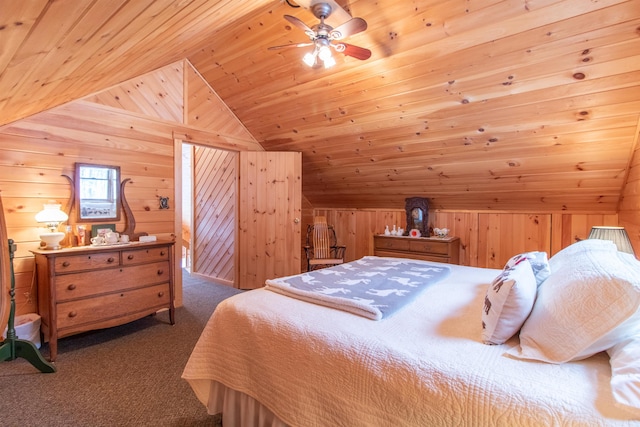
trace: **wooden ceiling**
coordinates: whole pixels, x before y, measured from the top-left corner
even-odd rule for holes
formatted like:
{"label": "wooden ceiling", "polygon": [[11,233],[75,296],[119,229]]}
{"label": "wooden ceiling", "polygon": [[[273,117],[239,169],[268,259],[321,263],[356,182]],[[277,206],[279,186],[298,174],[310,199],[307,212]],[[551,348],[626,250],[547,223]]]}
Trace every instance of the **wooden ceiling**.
{"label": "wooden ceiling", "polygon": [[[271,0],[93,0],[22,1],[0,0],[0,125],[88,95],[187,57],[265,149],[303,152],[303,193],[314,207],[393,208],[404,206],[405,197],[427,196],[435,208],[465,210],[566,211],[615,212],[620,201],[640,127],[640,0],[414,0],[337,0],[346,11],[367,21],[369,29],[345,41],[372,50],[372,57],[365,61],[336,54],[336,67],[312,69],[302,63],[303,48],[268,50],[269,46],[308,41],[304,33],[283,18],[284,13],[295,16],[310,25],[318,22],[309,11],[290,2]],[[335,27],[345,15],[340,10],[330,18]]]}

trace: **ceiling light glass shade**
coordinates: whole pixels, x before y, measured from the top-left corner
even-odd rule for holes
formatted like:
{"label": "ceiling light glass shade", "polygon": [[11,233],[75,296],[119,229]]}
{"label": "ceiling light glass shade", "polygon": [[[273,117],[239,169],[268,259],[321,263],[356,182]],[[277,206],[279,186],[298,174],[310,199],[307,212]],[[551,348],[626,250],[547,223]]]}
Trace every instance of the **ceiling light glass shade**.
{"label": "ceiling light glass shade", "polygon": [[634,251],[628,235],[623,227],[603,226],[593,226],[588,238],[591,239],[597,239],[613,241],[616,245],[619,251],[634,254]]}
{"label": "ceiling light glass shade", "polygon": [[332,57],[331,51],[329,47],[325,45],[325,46],[320,47],[318,54],[318,56],[321,60],[325,61],[330,58]]}
{"label": "ceiling light glass shade", "polygon": [[45,249],[59,249],[60,245],[59,243],[64,237],[64,233],[56,231],[58,225],[68,219],[68,215],[64,212],[60,210],[61,204],[50,203],[48,204],[44,204],[44,209],[36,214],[35,218],[37,222],[45,223],[50,232],[40,233],[40,239],[46,243]]}
{"label": "ceiling light glass shade", "polygon": [[312,67],[315,65],[317,52],[315,49],[313,52],[309,52],[304,55],[303,60],[303,61],[307,66]]}
{"label": "ceiling light glass shade", "polygon": [[324,59],[324,66],[325,68],[329,68],[335,65],[336,63],[335,59],[331,56],[330,56],[326,59]]}

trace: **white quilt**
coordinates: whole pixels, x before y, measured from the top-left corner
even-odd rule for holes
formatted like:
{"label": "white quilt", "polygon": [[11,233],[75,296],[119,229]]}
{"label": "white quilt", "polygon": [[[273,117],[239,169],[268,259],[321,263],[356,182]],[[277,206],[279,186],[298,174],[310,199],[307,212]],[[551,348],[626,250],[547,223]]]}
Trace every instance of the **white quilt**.
{"label": "white quilt", "polygon": [[210,399],[211,382],[216,381],[255,398],[291,426],[513,426],[577,426],[640,425],[639,421],[629,421],[630,415],[616,408],[611,397],[609,364],[607,354],[599,354],[584,361],[558,365],[512,359],[503,354],[518,343],[515,338],[500,347],[481,344],[481,310],[487,286],[500,270],[455,266],[447,279],[428,288],[411,303],[389,318],[376,322],[345,312],[305,302],[263,289],[251,291],[231,297],[219,305],[204,330],[182,374],[212,414],[221,410]]}

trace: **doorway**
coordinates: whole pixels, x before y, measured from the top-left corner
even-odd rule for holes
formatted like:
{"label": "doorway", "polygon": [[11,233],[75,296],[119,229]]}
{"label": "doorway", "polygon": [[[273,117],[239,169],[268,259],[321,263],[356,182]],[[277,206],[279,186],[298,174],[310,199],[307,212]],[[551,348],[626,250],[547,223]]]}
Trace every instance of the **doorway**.
{"label": "doorway", "polygon": [[183,266],[191,274],[203,279],[230,286],[235,286],[235,245],[237,182],[237,153],[190,143],[182,143],[182,241]]}

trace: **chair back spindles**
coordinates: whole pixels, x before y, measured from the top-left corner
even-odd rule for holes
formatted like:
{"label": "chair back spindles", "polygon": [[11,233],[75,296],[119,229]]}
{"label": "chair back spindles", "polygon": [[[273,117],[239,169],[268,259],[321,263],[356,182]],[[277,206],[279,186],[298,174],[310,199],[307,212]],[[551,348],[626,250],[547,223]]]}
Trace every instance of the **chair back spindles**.
{"label": "chair back spindles", "polygon": [[325,259],[330,258],[330,243],[328,226],[326,220],[326,218],[322,216],[317,216],[314,221],[314,238],[313,236],[314,244],[314,253],[316,259]]}
{"label": "chair back spindles", "polygon": [[334,228],[328,224],[325,216],[316,216],[312,225],[308,225],[306,244],[304,248],[307,258],[307,272],[318,268],[322,268],[343,263],[344,254],[346,247],[342,245],[338,245]]}

